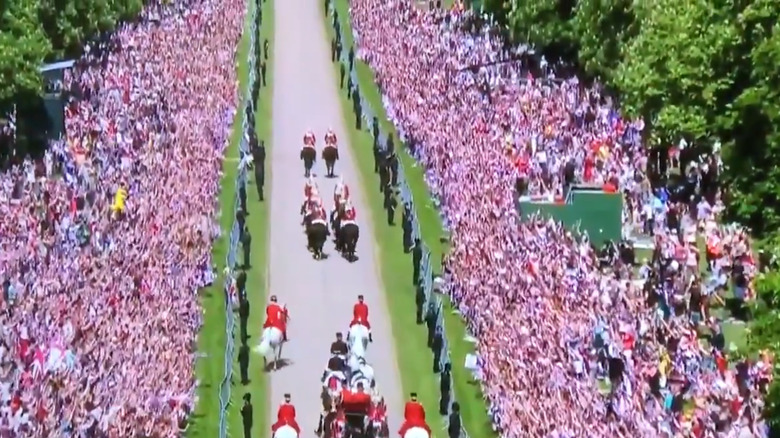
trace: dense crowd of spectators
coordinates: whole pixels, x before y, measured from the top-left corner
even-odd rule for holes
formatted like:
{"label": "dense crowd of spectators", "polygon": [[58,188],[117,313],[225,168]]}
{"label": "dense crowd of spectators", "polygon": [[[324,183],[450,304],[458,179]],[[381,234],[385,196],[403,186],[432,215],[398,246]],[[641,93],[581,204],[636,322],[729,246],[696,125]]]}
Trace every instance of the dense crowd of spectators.
{"label": "dense crowd of spectators", "polygon": [[65,79],[73,97],[66,107],[67,138],[54,144],[43,159],[17,166],[0,177],[0,328],[0,437],[89,436],[174,436],[195,404],[194,344],[202,317],[195,291],[212,280],[210,251],[215,229],[216,199],[223,155],[237,102],[235,55],[245,12],[245,2],[206,0],[189,4],[172,0],[146,10],[137,24],[125,25],[108,39],[88,45],[83,56]]}
{"label": "dense crowd of spectators", "polygon": [[[521,61],[501,62],[515,55],[487,25],[476,25],[470,12],[422,11],[409,0],[386,2],[352,0],[351,16],[358,56],[372,66],[384,97],[384,108],[425,169],[427,182],[441,205],[444,218],[451,232],[451,251],[446,258],[446,286],[478,340],[479,372],[494,424],[504,437],[664,437],[765,436],[761,390],[771,377],[772,358],[765,355],[742,362],[733,359],[723,328],[724,315],[714,310],[731,293],[739,299],[749,299],[755,267],[746,231],[716,222],[722,207],[717,180],[720,165],[716,155],[702,155],[672,171],[667,164],[660,173],[641,143],[642,122],[623,119],[598,88],[585,88],[574,79],[559,80],[551,73],[533,76]],[[566,185],[577,182],[611,186],[625,194],[625,221],[648,233],[654,253],[637,268],[622,257],[604,267],[591,244],[551,221],[538,218],[520,224],[514,197],[520,180],[531,195],[551,200],[563,196]],[[675,147],[663,162],[675,164],[681,148]]]}

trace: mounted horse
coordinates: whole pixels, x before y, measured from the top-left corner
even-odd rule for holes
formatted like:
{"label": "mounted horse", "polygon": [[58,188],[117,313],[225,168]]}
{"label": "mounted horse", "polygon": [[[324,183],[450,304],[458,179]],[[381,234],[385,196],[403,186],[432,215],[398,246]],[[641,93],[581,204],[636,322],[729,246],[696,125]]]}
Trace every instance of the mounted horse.
{"label": "mounted horse", "polygon": [[273,438],[298,438],[299,436],[298,432],[293,427],[288,425],[284,425],[277,429],[273,434]]}
{"label": "mounted horse", "polygon": [[275,326],[267,327],[263,330],[260,344],[257,348],[257,352],[263,356],[264,364],[264,369],[268,369],[270,365],[274,369],[278,369],[280,364],[283,340],[283,327],[279,327],[279,323],[274,325]]}
{"label": "mounted horse", "polygon": [[308,247],[312,252],[315,260],[319,260],[323,258],[323,249],[329,233],[328,226],[326,220],[326,212],[320,207],[314,209],[308,216],[304,218],[304,222],[307,222],[306,231],[308,242]]}
{"label": "mounted horse", "polygon": [[337,236],[337,246],[342,252],[345,257],[351,262],[355,260],[356,247],[359,237],[359,227],[356,222],[356,210],[348,200],[338,216],[339,230]]}
{"label": "mounted horse", "polygon": [[360,359],[365,360],[369,339],[369,330],[365,325],[359,324],[352,324],[348,333],[347,341],[349,348],[349,352],[348,365],[352,370],[356,370],[360,364]]}
{"label": "mounted horse", "polygon": [[326,177],[334,177],[334,171],[335,163],[339,158],[336,135],[331,129],[325,136],[325,147],[322,152],[322,158],[326,164]]}
{"label": "mounted horse", "polygon": [[316,159],[316,151],[315,147],[316,141],[314,134],[312,132],[308,132],[308,133],[304,135],[303,142],[304,145],[300,153],[300,158],[304,163],[305,177],[310,177],[312,168]]}

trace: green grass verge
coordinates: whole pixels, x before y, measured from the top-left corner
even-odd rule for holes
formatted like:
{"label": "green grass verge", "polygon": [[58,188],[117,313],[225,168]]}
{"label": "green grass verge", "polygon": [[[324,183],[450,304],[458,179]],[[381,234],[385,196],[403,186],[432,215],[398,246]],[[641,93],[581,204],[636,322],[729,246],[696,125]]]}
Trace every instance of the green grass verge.
{"label": "green grass verge", "polygon": [[[237,58],[237,72],[240,102],[225,157],[219,202],[221,216],[219,221],[222,235],[215,243],[213,251],[213,261],[217,264],[219,277],[212,286],[203,290],[200,294],[204,315],[204,324],[198,337],[198,352],[203,355],[196,363],[196,375],[200,382],[198,390],[198,402],[187,433],[188,437],[211,438],[219,436],[219,406],[220,384],[224,374],[224,350],[227,339],[225,331],[226,318],[225,314],[222,270],[225,266],[229,243],[229,233],[233,225],[234,217],[237,169],[240,142],[242,136],[241,127],[244,93],[248,84],[248,60],[250,38],[249,34],[251,15],[247,14],[244,33],[239,43]],[[248,206],[251,215],[247,222],[253,236],[252,249],[256,267],[248,272],[248,290],[255,295],[264,294],[264,272],[267,241],[265,204],[257,202],[257,198],[252,196],[249,187]],[[255,408],[255,430],[267,429],[265,419],[266,406],[263,398],[265,379],[260,378],[252,382],[253,401]],[[237,400],[243,395],[242,389],[234,386],[232,393],[234,401],[228,413],[228,429],[239,435],[242,427]],[[261,35],[267,33],[272,36],[272,14],[264,14],[264,24],[271,22],[271,30],[261,29]],[[258,111],[258,124],[263,124],[264,119],[260,115],[264,109]],[[254,297],[262,303],[263,296]],[[272,8],[267,2],[263,9]],[[237,365],[233,374],[238,375]],[[261,96],[270,92],[262,91]]]}
{"label": "green grass verge", "polygon": [[[247,189],[247,208],[250,214],[246,223],[252,236],[251,249],[251,266],[247,271],[247,293],[250,304],[250,314],[248,322],[249,339],[248,343],[251,349],[259,342],[264,313],[268,282],[269,212],[270,208],[268,195],[270,191],[267,184],[271,179],[271,169],[266,160],[265,189],[265,202],[259,201],[253,173],[249,171],[249,179]],[[248,374],[250,380],[247,385],[241,385],[238,359],[239,331],[237,328],[235,341],[237,345],[233,362],[234,384],[232,395],[231,408],[228,413],[228,427],[232,437],[243,436],[243,425],[240,410],[245,392],[252,395],[254,425],[251,436],[263,437],[270,433],[270,424],[268,420],[268,408],[269,396],[267,375],[262,368],[262,358],[252,351],[250,357]],[[271,76],[273,56],[269,55],[266,72],[267,85],[261,88],[256,104],[255,128],[259,139],[265,139],[266,153],[270,152],[271,145],[272,89],[273,80]],[[265,0],[262,4],[262,22],[258,28],[257,44],[262,48],[264,39],[269,39],[269,47],[274,47],[271,43],[274,33],[274,19],[273,0]]]}
{"label": "green grass verge", "polygon": [[[415,293],[411,281],[411,256],[402,252],[402,227],[387,227],[381,198],[378,194],[378,178],[373,171],[372,138],[368,132],[355,130],[352,105],[343,91],[341,97],[342,110],[349,129],[350,141],[361,177],[361,182],[368,192],[381,264],[381,274],[385,285],[391,285],[386,294],[398,356],[404,392],[417,391],[432,421],[432,429],[439,430],[444,424],[437,414],[439,397],[438,376],[432,373],[432,355],[427,346],[427,334],[424,326],[415,325]],[[456,399],[461,405],[462,421],[470,437],[487,438],[496,436],[491,426],[479,384],[463,366],[466,355],[474,351],[474,345],[464,340],[466,329],[464,322],[458,315],[445,310],[445,321],[453,365],[453,380]],[[416,166],[414,159],[399,147],[399,157],[403,164],[407,181],[416,202],[416,211],[425,243],[430,249],[436,266],[442,254],[448,248],[440,241],[444,233],[438,212],[432,203],[423,176],[423,170]],[[388,120],[370,66],[356,60],[356,66],[361,93],[377,113],[380,124],[386,132],[391,132],[398,138],[394,128]],[[345,47],[352,46],[347,0],[334,0],[341,22]],[[331,17],[327,17],[327,33],[332,37]],[[334,63],[334,69],[338,80],[338,65]],[[399,282],[405,275],[408,281]]]}

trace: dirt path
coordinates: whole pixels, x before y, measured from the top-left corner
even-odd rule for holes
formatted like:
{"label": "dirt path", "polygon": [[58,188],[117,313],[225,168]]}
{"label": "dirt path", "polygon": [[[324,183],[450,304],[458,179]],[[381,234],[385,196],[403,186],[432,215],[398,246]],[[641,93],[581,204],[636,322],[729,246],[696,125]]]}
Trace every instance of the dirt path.
{"label": "dirt path", "polygon": [[[375,369],[378,386],[389,406],[390,432],[394,437],[402,419],[403,400],[394,351],[390,324],[375,257],[372,224],[368,223],[364,194],[358,184],[358,174],[351,155],[341,111],[325,28],[321,0],[285,0],[275,2],[273,143],[270,159],[272,168],[271,197],[270,294],[276,294],[290,308],[289,342],[285,344],[282,356],[291,363],[271,375],[271,421],[275,421],[277,408],[285,392],[292,394],[303,436],[312,436],[320,410],[321,375],[329,355],[329,347],[337,331],[347,332],[357,294],[363,294],[369,307],[374,342],[367,350],[368,359]],[[315,261],[307,250],[299,214],[305,180],[299,155],[303,134],[310,129],[315,132],[319,148],[327,128],[333,128],[339,139],[341,160],[337,163],[336,172],[345,177],[358,213],[358,222],[361,228],[358,249],[359,260],[351,264],[340,257],[330,241],[326,245],[327,260]],[[324,163],[318,162],[313,169],[327,208],[331,208],[333,190],[338,179],[324,179]]]}

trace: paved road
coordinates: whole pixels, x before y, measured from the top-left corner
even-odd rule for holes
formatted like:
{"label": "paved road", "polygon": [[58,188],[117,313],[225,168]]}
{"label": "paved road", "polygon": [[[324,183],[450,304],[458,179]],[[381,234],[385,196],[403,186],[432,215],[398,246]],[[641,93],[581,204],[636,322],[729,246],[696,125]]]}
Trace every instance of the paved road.
{"label": "paved road", "polygon": [[[329,347],[338,330],[346,333],[357,294],[363,294],[369,307],[374,343],[369,346],[367,357],[375,369],[378,387],[388,402],[391,434],[395,435],[402,418],[403,401],[391,334],[390,323],[380,283],[371,224],[367,222],[365,195],[358,186],[358,174],[347,143],[346,127],[340,109],[335,78],[320,0],[284,0],[275,2],[273,141],[270,160],[272,172],[271,203],[270,294],[276,294],[290,309],[289,341],[281,354],[292,363],[271,375],[271,418],[275,422],[276,410],[285,393],[291,392],[304,436],[311,436],[320,412],[321,375],[329,355]],[[330,241],[326,246],[327,260],[314,261],[307,249],[300,222],[299,209],[303,199],[303,166],[298,157],[303,135],[308,129],[314,130],[319,144],[328,128],[332,128],[339,138],[341,159],[335,170],[346,178],[358,213],[361,236],[358,246],[359,260],[351,264],[340,257]],[[324,179],[324,163],[317,162],[314,170],[325,201],[331,200],[337,179]]]}

